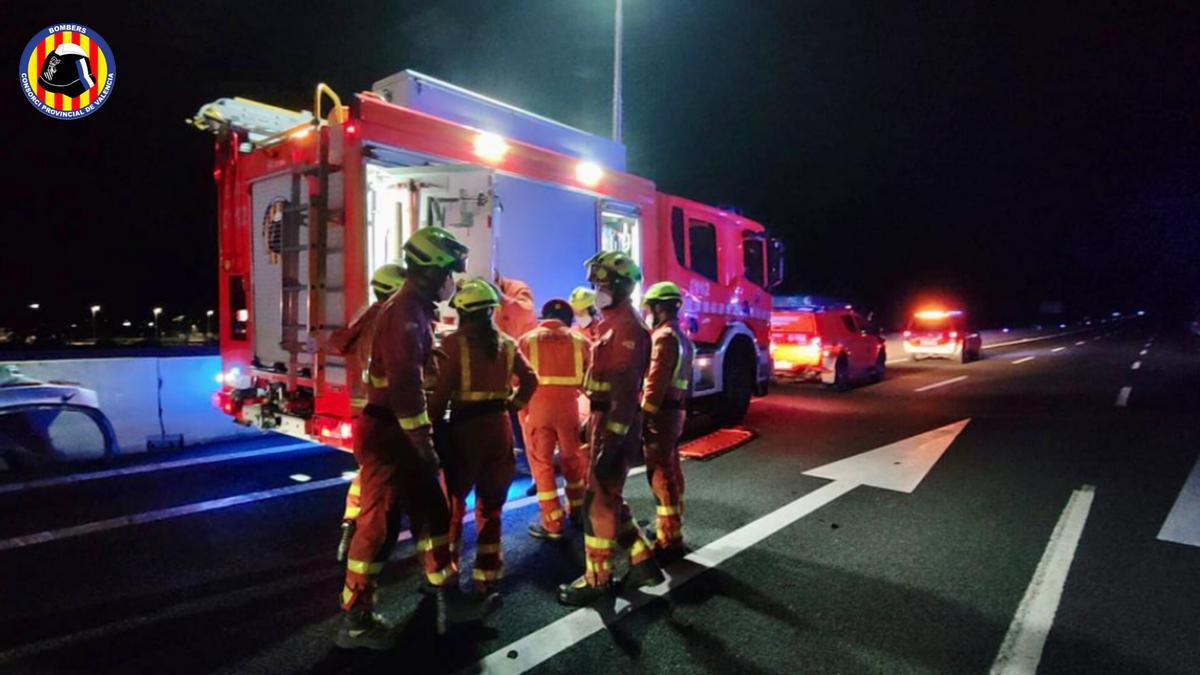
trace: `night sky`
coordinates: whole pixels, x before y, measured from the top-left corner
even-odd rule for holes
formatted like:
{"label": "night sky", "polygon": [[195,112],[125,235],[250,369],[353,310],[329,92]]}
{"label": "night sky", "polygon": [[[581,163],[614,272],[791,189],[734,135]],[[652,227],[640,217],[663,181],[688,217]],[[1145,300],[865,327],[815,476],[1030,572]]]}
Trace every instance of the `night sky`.
{"label": "night sky", "polygon": [[[914,295],[932,288],[963,297],[983,323],[1032,318],[1041,300],[1063,300],[1074,314],[1200,299],[1200,14],[1185,2],[1079,3],[946,2],[914,3],[625,0],[625,132],[631,171],[654,179],[661,189],[712,203],[736,205],[786,239],[790,249],[787,290],[840,295],[894,316]],[[292,108],[308,107],[315,82],[326,81],[345,97],[390,73],[410,67],[595,133],[607,134],[610,126],[612,3],[607,0],[565,0],[323,3],[311,12],[300,2],[32,2],[6,3],[0,43],[12,68],[32,34],[52,23],[82,23],[101,33],[115,52],[118,66],[114,97],[93,116],[72,122],[47,119],[25,102],[14,71],[3,100],[4,148],[0,326],[37,300],[50,316],[87,320],[89,304],[102,304],[111,319],[149,317],[150,306],[197,313],[216,304],[216,232],[210,137],[182,124],[202,103],[224,96],[244,96]]]}

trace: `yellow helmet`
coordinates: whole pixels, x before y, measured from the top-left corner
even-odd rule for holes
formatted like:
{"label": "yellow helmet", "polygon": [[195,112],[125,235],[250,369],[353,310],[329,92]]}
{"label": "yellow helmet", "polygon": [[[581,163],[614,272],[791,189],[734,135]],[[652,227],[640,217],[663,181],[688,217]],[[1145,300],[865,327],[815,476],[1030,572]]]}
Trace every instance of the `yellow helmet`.
{"label": "yellow helmet", "polygon": [[460,243],[450,231],[439,227],[425,227],[416,231],[404,245],[405,259],[408,266],[427,268],[433,267],[447,269],[460,273],[465,271],[469,248]]}
{"label": "yellow helmet", "polygon": [[479,277],[465,281],[451,299],[450,306],[461,312],[474,312],[499,306],[500,302],[500,296],[496,288],[485,279]]}
{"label": "yellow helmet", "polygon": [[657,302],[682,302],[683,296],[679,287],[673,283],[668,281],[664,281],[653,284],[646,292],[643,301],[644,305]]}
{"label": "yellow helmet", "polygon": [[371,279],[370,286],[379,297],[387,297],[398,291],[404,282],[407,275],[407,269],[399,262],[392,262],[383,265],[376,269]]}
{"label": "yellow helmet", "polygon": [[569,298],[569,303],[573,310],[577,312],[581,312],[594,305],[595,301],[595,290],[581,286],[574,289]]}
{"label": "yellow helmet", "polygon": [[642,274],[637,264],[628,254],[618,251],[600,251],[585,262],[589,281],[602,284],[622,281],[636,283],[642,280]]}

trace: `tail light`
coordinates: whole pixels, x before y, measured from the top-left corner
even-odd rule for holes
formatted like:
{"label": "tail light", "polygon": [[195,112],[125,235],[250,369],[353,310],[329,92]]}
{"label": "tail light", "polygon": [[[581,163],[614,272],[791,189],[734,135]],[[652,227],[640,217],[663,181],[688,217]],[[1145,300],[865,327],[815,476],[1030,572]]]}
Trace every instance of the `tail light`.
{"label": "tail light", "polygon": [[908,338],[912,337],[912,331],[910,330],[906,330],[902,333],[904,338]]}
{"label": "tail light", "polygon": [[948,334],[948,339],[954,340],[953,339],[958,339],[958,332],[956,331],[950,331]]}
{"label": "tail light", "polygon": [[334,445],[346,446],[353,441],[353,426],[351,422],[337,417],[318,415],[313,418],[312,425],[312,432],[323,442]]}

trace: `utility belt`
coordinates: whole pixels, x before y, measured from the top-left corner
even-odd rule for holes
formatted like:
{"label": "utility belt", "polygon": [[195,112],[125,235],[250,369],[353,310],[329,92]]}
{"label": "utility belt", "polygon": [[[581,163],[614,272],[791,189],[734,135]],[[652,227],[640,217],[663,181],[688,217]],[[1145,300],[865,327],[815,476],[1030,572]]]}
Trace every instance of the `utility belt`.
{"label": "utility belt", "polygon": [[386,407],[368,403],[362,410],[362,414],[373,418],[382,422],[389,422],[396,425],[397,419],[393,411]]}
{"label": "utility belt", "polygon": [[450,414],[450,424],[452,425],[464,423],[484,415],[496,413],[507,413],[507,400],[490,400],[485,402],[469,403],[454,402]]}

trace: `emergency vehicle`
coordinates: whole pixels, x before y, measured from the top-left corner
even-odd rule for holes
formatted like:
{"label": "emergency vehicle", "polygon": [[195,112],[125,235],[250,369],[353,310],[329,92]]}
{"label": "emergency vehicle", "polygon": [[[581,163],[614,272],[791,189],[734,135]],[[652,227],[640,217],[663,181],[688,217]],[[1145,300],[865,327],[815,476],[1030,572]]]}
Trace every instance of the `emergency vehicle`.
{"label": "emergency vehicle", "polygon": [[885,341],[874,324],[845,302],[814,296],[779,296],[774,299],[774,309],[771,320],[771,347],[776,377],[780,379],[801,379],[818,380],[837,391],[845,391],[857,380],[877,382],[885,378],[887,357]]}
{"label": "emergency vehicle", "polygon": [[[445,226],[471,249],[465,277],[504,275],[529,283],[538,305],[553,297],[566,298],[574,287],[585,284],[583,262],[598,250],[623,250],[641,264],[646,282],[672,280],[686,292],[683,323],[697,345],[693,403],[712,407],[727,425],[742,420],[752,395],[765,395],[772,369],[769,347],[770,290],[782,281],[782,245],[758,223],[734,212],[656,191],[654,182],[625,172],[625,146],[406,69],[374,84],[372,90],[353,95],[346,106],[326,84],[317,85],[312,111],[293,111],[239,98],[217,100],[200,108],[190,124],[216,133],[214,177],[218,193],[221,383],[213,402],[239,422],[344,447],[352,445],[352,400],[362,396],[361,365],[326,348],[328,334],[346,325],[367,302],[370,271],[401,256],[401,245],[418,227]],[[452,325],[453,313],[443,307],[443,321]]]}

